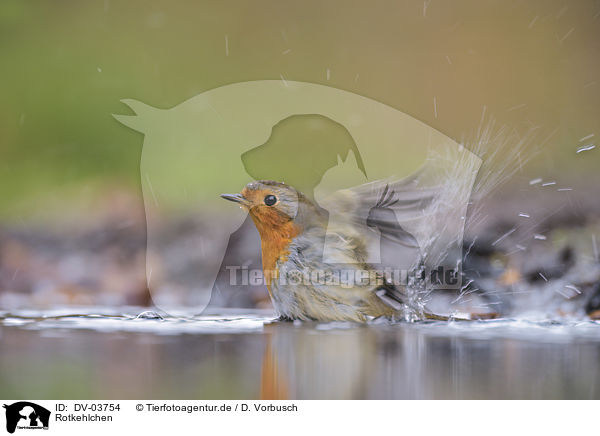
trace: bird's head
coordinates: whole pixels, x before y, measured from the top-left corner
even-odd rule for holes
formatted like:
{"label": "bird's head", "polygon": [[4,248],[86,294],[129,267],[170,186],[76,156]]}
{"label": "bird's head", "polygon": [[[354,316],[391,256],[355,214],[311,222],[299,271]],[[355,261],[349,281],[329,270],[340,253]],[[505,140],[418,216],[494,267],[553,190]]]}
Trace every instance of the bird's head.
{"label": "bird's head", "polygon": [[308,202],[303,195],[290,186],[279,182],[265,180],[250,183],[238,194],[222,194],[221,197],[227,200],[235,202],[248,211],[258,229],[261,234],[286,227],[297,218],[300,205],[301,202]]}

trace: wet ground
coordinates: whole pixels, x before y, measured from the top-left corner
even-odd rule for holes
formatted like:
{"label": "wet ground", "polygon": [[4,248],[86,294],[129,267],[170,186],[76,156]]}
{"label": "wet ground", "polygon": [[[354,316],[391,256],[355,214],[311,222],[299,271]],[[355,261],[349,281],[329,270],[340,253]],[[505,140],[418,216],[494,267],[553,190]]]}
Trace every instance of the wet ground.
{"label": "wet ground", "polygon": [[358,399],[600,399],[600,322],[587,320],[539,321],[508,319],[468,322],[433,322],[409,324],[378,323],[364,326],[344,323],[275,323],[269,311],[227,311],[214,315],[193,316],[185,313],[158,318],[140,308],[113,309],[99,307],[80,309],[69,308],[55,310],[6,312],[0,313],[0,392],[1,398],[78,399],[219,399],[223,398]]}

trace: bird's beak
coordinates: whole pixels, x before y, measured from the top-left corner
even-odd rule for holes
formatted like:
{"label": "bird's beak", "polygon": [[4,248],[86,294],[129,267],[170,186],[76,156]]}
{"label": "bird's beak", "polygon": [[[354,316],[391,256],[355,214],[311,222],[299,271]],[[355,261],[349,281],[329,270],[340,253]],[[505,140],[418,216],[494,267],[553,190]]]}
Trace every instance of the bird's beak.
{"label": "bird's beak", "polygon": [[245,206],[248,205],[248,200],[240,194],[221,194],[221,197],[227,200],[238,203]]}

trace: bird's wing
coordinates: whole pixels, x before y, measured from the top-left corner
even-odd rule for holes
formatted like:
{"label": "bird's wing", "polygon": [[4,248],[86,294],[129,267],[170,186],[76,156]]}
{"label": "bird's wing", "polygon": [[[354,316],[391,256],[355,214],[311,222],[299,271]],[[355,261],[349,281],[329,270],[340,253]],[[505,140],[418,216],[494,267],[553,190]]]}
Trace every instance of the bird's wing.
{"label": "bird's wing", "polygon": [[404,178],[391,178],[371,182],[350,188],[334,192],[327,201],[332,229],[339,223],[351,224],[365,235],[367,240],[380,242],[372,245],[375,251],[385,243],[388,248],[388,259],[405,255],[407,248],[418,248],[420,255],[418,260],[431,267],[437,267],[440,263],[453,264],[460,261],[460,255],[465,217],[472,187],[482,161],[477,156],[463,148],[454,152],[449,150],[442,154],[430,154],[424,165],[411,176]]}

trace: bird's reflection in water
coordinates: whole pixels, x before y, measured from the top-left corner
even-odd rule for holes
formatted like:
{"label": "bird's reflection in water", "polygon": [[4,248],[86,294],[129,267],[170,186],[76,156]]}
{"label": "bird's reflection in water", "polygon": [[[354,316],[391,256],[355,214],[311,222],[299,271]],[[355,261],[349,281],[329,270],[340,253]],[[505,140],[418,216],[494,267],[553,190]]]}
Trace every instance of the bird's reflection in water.
{"label": "bird's reflection in water", "polygon": [[266,343],[262,361],[261,374],[260,397],[261,400],[284,400],[289,399],[288,384],[288,378],[286,373],[280,372],[277,355],[273,351],[271,341],[271,336],[270,334],[265,337]]}
{"label": "bird's reflection in water", "polygon": [[[394,332],[394,326],[382,330],[360,325],[345,326],[307,323],[297,326],[287,323],[273,323],[265,327],[265,345],[262,363],[260,399],[353,399],[382,397],[387,398],[422,398],[429,391],[425,373],[429,362],[427,343],[424,335],[410,329],[398,329]],[[436,362],[440,361],[441,356],[436,356]]]}
{"label": "bird's reflection in water", "polygon": [[260,395],[260,399],[309,399],[364,398],[367,393],[368,373],[372,368],[376,354],[376,342],[373,331],[368,328],[354,326],[350,329],[340,328],[325,324],[305,323],[296,327],[290,323],[274,323],[265,326],[265,345],[262,363]]}

